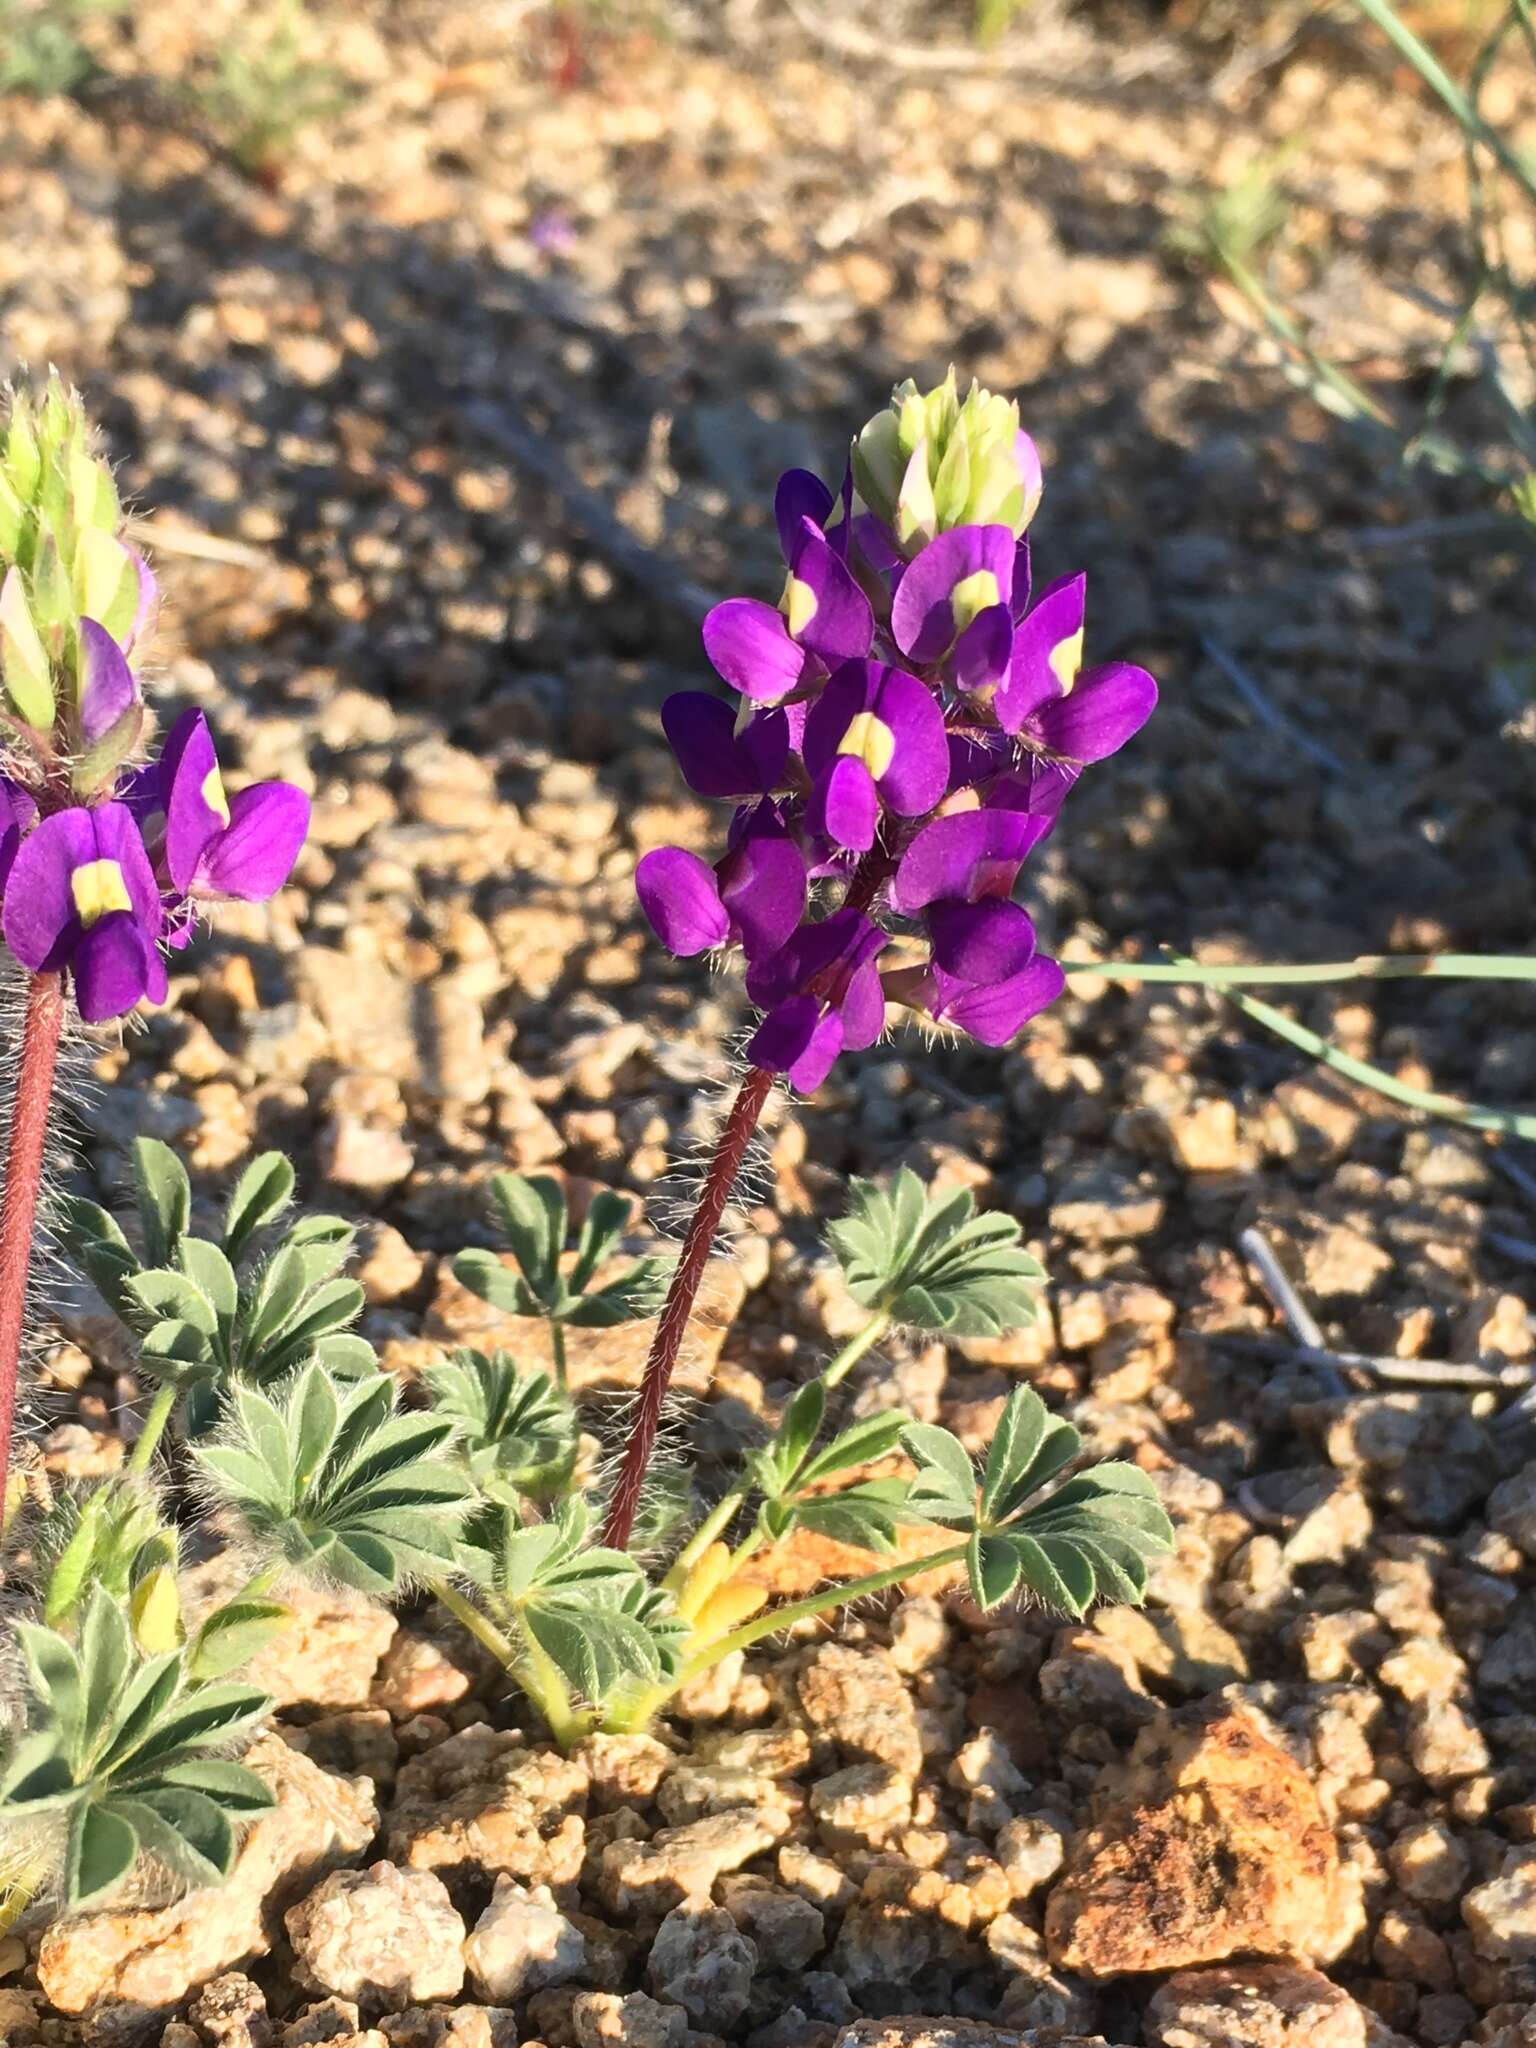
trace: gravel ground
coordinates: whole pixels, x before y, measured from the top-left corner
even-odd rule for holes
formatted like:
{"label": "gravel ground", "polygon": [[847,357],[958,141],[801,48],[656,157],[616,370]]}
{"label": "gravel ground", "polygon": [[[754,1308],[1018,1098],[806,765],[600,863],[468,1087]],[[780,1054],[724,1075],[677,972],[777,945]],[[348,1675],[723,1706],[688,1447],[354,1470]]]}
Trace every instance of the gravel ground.
{"label": "gravel ground", "polygon": [[[961,368],[1018,393],[1048,457],[1042,568],[1091,568],[1090,655],[1141,659],[1165,685],[1148,732],[1086,782],[1033,885],[1043,932],[1076,956],[1165,943],[1215,958],[1330,958],[1370,949],[1512,949],[1528,943],[1533,722],[1501,679],[1536,654],[1529,559],[1491,531],[1464,485],[1413,475],[1288,391],[1263,343],[1161,244],[1184,192],[1300,129],[1308,137],[1294,281],[1323,333],[1395,402],[1422,396],[1439,322],[1400,288],[1453,293],[1460,158],[1441,121],[1343,45],[1302,39],[1215,93],[1205,50],[1061,26],[992,70],[870,61],[768,8],[560,42],[515,6],[350,8],[326,36],[356,95],[255,182],[136,78],[195,66],[238,19],[236,0],[151,0],[98,35],[107,77],[79,104],[0,104],[0,348],[80,382],[121,456],[169,591],[164,694],[209,707],[239,768],[313,786],[317,826],[294,883],[272,907],[226,917],[144,1029],[91,1049],[84,1163],[110,1195],[138,1129],[178,1143],[211,1201],[253,1147],[287,1150],[311,1198],[363,1219],[369,1334],[399,1371],[477,1324],[444,1256],[485,1237],[484,1181],[504,1163],[635,1190],[665,1222],[718,1111],[745,1008],[738,989],[650,944],[631,900],[634,860],[655,843],[708,845],[717,821],[680,788],[656,719],[665,692],[700,680],[699,607],[773,580],[767,491],[784,465],[821,466],[904,372]],[[736,1672],[687,1702],[667,1738],[561,1760],[518,1741],[512,1710],[435,1616],[313,1615],[272,1768],[293,1793],[214,1926],[127,1915],[0,1947],[0,2038],[18,2045],[143,2037],[173,2048],[707,2047],[985,2048],[993,2034],[1167,2048],[1536,2040],[1536,1444],[1494,1424],[1499,1394],[1324,1379],[1293,1357],[1237,1240],[1261,1228],[1339,1348],[1396,1358],[1519,1363],[1531,1354],[1533,1206],[1479,1142],[1326,1078],[1209,997],[1080,981],[1005,1058],[903,1036],[845,1065],[814,1104],[779,1103],[739,1217],[743,1272],[693,1370],[695,1454],[724,1453],[810,1371],[841,1304],[814,1246],[850,1175],[912,1162],[1017,1213],[1052,1276],[1049,1317],[1016,1339],[889,1349],[852,1384],[863,1409],[899,1402],[981,1444],[1018,1376],[1157,1475],[1182,1537],[1144,1619],[1119,1609],[1062,1632],[1034,1614],[984,1624],[943,1586]],[[1503,1103],[1536,1093],[1536,998],[1515,985],[1316,991],[1296,1014],[1411,1081]],[[53,1471],[111,1470],[133,1384],[94,1316],[72,1309],[32,1411]],[[1325,754],[1254,722],[1212,642]],[[622,1386],[639,1355],[612,1344],[583,1377]],[[1492,431],[1474,389],[1456,387],[1451,414],[1470,436]]]}

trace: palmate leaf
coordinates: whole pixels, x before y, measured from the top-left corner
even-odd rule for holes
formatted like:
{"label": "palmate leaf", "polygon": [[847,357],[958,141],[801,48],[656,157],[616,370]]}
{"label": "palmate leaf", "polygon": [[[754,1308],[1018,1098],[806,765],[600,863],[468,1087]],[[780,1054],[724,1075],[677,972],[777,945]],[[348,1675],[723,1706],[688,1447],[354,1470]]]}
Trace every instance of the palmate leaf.
{"label": "palmate leaf", "polygon": [[517,1492],[538,1495],[567,1475],[576,1452],[578,1429],[575,1408],[545,1372],[521,1372],[508,1354],[461,1349],[425,1373],[435,1412],[455,1425],[455,1448],[481,1489],[499,1483]]}
{"label": "palmate leaf", "polygon": [[321,1366],[312,1364],[285,1388],[270,1395],[244,1385],[236,1389],[222,1441],[197,1454],[206,1493],[240,1517],[254,1539],[277,1550],[294,1568],[375,1594],[395,1590],[416,1572],[439,1570],[454,1560],[458,1533],[474,1501],[473,1487],[454,1459],[443,1455],[454,1427],[447,1416],[397,1413],[395,1384],[383,1375],[334,1387]]}
{"label": "palmate leaf", "polygon": [[62,1828],[64,1903],[73,1910],[111,1892],[146,1851],[194,1883],[212,1882],[227,1874],[234,1860],[237,1827],[276,1804],[272,1790],[250,1770],[217,1753],[242,1740],[272,1705],[266,1694],[238,1682],[199,1684],[187,1646],[155,1655],[142,1654],[129,1631],[120,1602],[98,1585],[86,1601],[75,1644],[54,1630],[22,1625],[30,1692],[27,1707],[28,1732],[11,1746],[0,1767],[0,1830],[9,1838]]}
{"label": "palmate leaf", "polygon": [[1041,1496],[1081,1448],[1077,1431],[1049,1413],[1033,1389],[1018,1388],[1007,1398],[979,1481],[963,1446],[946,1431],[918,1423],[907,1427],[902,1441],[919,1469],[910,1491],[910,1510],[930,1520],[970,1529],[967,1564],[972,1597],[985,1611],[1025,1588],[1049,1607],[1079,1617],[1099,1598],[1138,1603],[1145,1595],[1150,1560],[1172,1547],[1173,1529],[1150,1478],[1133,1464],[1112,1461],[1079,1474]]}
{"label": "palmate leaf", "polygon": [[852,1212],[828,1231],[851,1293],[863,1306],[889,1312],[897,1321],[956,1336],[993,1335],[1035,1319],[1035,1291],[1044,1274],[1037,1261],[1022,1247],[1020,1226],[1012,1217],[977,1214],[970,1191],[932,1197],[912,1170],[903,1167],[887,1187],[863,1179],[852,1182]]}
{"label": "palmate leaf", "polygon": [[561,1269],[570,1224],[564,1188],[552,1176],[494,1175],[491,1187],[498,1218],[519,1271],[512,1273],[495,1253],[478,1249],[463,1250],[452,1262],[458,1282],[505,1315],[542,1317],[575,1327],[606,1328],[658,1314],[674,1262],[666,1253],[645,1256],[595,1288],[591,1283],[600,1265],[614,1250],[630,1219],[630,1200],[610,1190],[598,1191],[588,1209],[568,1272]]}

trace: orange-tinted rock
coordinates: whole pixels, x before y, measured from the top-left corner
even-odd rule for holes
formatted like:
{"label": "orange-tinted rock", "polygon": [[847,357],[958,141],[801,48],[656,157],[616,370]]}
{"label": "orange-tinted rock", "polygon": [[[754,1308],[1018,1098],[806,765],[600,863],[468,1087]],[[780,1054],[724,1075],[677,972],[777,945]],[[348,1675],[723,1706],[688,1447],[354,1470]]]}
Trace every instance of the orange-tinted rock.
{"label": "orange-tinted rock", "polygon": [[1053,1964],[1100,1978],[1135,1972],[1185,1968],[1238,1954],[1328,1960],[1342,1951],[1359,1927],[1359,1905],[1342,1876],[1334,1837],[1308,1776],[1240,1709],[1222,1705],[1164,1716],[1141,1732],[1127,1765],[1108,1782],[1100,1820],[1080,1838],[1065,1875],[1050,1896],[1044,1928]]}

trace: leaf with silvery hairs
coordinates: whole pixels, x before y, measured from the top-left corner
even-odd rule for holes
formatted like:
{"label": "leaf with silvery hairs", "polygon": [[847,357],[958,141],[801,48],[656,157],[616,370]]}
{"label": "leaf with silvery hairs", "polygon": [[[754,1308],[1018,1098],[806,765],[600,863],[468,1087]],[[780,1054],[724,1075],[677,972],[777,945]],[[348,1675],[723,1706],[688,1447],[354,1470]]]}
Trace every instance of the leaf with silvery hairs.
{"label": "leaf with silvery hairs", "polygon": [[17,1624],[27,1697],[27,1723],[0,1756],[0,1844],[30,1845],[59,1837],[64,1902],[71,1911],[101,1899],[128,1875],[141,1852],[147,1852],[192,1884],[216,1883],[229,1875],[237,1849],[237,1827],[274,1806],[273,1793],[255,1773],[217,1753],[247,1734],[272,1703],[260,1690],[236,1683],[201,1684],[193,1677],[185,1647],[148,1656],[138,1647],[121,1603],[99,1586],[89,1596],[74,1636],[34,1623]]}
{"label": "leaf with silvery hairs", "polygon": [[972,1596],[983,1609],[993,1608],[1022,1587],[1048,1606],[1079,1618],[1097,1598],[1138,1603],[1145,1595],[1151,1560],[1172,1548],[1173,1529],[1149,1476],[1130,1463],[1110,1462],[1089,1468],[1042,1495],[1078,1454],[1081,1438],[1069,1424],[1051,1416],[1037,1392],[1019,1387],[1007,1399],[979,1478],[964,1447],[947,1431],[919,1423],[907,1427],[902,1442],[918,1467],[911,1503],[931,1520],[968,1529],[968,1573]]}
{"label": "leaf with silvery hairs", "polygon": [[459,1530],[475,1499],[468,1477],[445,1451],[454,1429],[447,1416],[396,1412],[396,1386],[386,1375],[337,1385],[318,1362],[274,1394],[236,1382],[222,1439],[195,1454],[206,1493],[238,1516],[254,1541],[297,1571],[380,1597],[397,1591],[414,1576],[456,1568]]}
{"label": "leaf with silvery hairs", "polygon": [[887,1186],[855,1179],[849,1216],[830,1227],[829,1235],[853,1299],[902,1323],[955,1336],[993,1335],[1035,1320],[1035,1293],[1044,1276],[1039,1263],[1022,1247],[1020,1225],[1010,1216],[978,1214],[970,1191],[932,1196],[912,1170],[903,1167]]}
{"label": "leaf with silvery hairs", "polygon": [[505,1351],[488,1354],[465,1348],[424,1372],[434,1410],[455,1424],[454,1452],[464,1461],[477,1486],[493,1498],[502,1498],[504,1492],[538,1498],[569,1477],[579,1435],[574,1407],[544,1372],[523,1372]]}
{"label": "leaf with silvery hairs", "polygon": [[576,1327],[610,1327],[659,1314],[674,1260],[670,1255],[646,1255],[599,1285],[592,1285],[597,1270],[615,1251],[630,1221],[631,1205],[627,1198],[610,1190],[600,1191],[589,1204],[568,1270],[563,1264],[570,1222],[564,1189],[554,1177],[502,1173],[493,1177],[492,1190],[498,1217],[518,1270],[510,1271],[495,1252],[473,1249],[461,1252],[453,1262],[454,1275],[464,1287],[506,1315],[536,1317]]}
{"label": "leaf with silvery hairs", "polygon": [[669,1611],[630,1556],[589,1543],[590,1519],[585,1503],[571,1497],[549,1521],[523,1526],[512,1512],[503,1512],[494,1549],[482,1554],[478,1576],[485,1605],[498,1620],[550,1659],[573,1689],[595,1705],[602,1705],[622,1684],[654,1682],[663,1675],[664,1660],[677,1649]]}

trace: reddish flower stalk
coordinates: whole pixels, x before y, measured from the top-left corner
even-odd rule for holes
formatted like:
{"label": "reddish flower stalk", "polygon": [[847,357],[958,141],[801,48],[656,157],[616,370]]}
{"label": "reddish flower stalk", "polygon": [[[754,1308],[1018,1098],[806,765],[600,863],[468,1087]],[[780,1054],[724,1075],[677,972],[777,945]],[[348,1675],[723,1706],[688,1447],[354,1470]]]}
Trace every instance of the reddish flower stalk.
{"label": "reddish flower stalk", "polygon": [[0,1517],[6,1501],[12,1436],[27,1293],[52,1094],[64,1009],[62,982],[58,973],[34,974],[29,984],[0,1209]]}
{"label": "reddish flower stalk", "polygon": [[743,1082],[730,1111],[708,1171],[698,1207],[692,1217],[650,1351],[623,1463],[603,1534],[604,1545],[623,1550],[629,1541],[660,1421],[661,1411],[683,1338],[726,1205],[775,1078],[771,1071],[753,1066]]}
{"label": "reddish flower stalk", "polygon": [[[730,1111],[707,1174],[699,1204],[689,1226],[647,1362],[630,1435],[602,1538],[606,1546],[623,1550],[629,1540],[659,1426],[661,1412],[682,1341],[727,1202],[777,1075],[754,1065],[743,1082]],[[866,910],[893,869],[901,841],[897,837],[889,847],[877,846],[864,856],[849,882],[842,909]]]}

